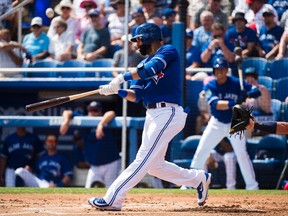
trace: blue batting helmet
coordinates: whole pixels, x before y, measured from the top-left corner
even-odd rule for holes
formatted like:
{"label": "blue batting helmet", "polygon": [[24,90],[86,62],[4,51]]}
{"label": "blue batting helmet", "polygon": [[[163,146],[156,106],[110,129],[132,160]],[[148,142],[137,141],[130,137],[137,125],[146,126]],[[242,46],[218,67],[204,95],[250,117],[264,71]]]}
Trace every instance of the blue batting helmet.
{"label": "blue batting helmet", "polygon": [[136,42],[137,40],[137,38],[141,38],[142,43],[146,45],[150,45],[154,42],[158,40],[162,41],[162,36],[160,27],[155,24],[151,23],[144,23],[136,28],[135,34],[131,39],[130,41],[132,42]]}
{"label": "blue batting helmet", "polygon": [[213,69],[218,68],[229,68],[229,64],[228,63],[224,58],[219,57],[215,59],[213,63]]}

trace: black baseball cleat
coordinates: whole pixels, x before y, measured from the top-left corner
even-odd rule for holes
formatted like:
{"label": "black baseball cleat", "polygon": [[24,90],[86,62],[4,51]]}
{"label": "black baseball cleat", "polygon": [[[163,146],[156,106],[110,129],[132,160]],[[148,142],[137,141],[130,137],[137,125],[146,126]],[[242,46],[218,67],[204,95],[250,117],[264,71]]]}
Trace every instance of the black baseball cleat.
{"label": "black baseball cleat", "polygon": [[197,188],[198,198],[198,204],[199,206],[203,206],[205,203],[208,196],[208,192],[209,186],[211,182],[211,176],[213,176],[209,173],[205,173],[205,177],[204,181],[201,182]]}
{"label": "black baseball cleat", "polygon": [[121,209],[122,208],[118,208],[111,206],[108,204],[106,202],[103,198],[99,198],[91,197],[93,198],[89,198],[88,201],[89,204],[97,209],[105,211],[120,211]]}

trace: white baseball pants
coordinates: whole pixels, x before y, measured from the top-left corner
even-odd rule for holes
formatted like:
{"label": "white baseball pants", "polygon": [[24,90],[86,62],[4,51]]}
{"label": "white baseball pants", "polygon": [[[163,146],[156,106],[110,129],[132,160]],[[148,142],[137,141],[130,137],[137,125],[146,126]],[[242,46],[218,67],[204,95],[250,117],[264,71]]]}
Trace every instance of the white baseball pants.
{"label": "white baseball pants", "polygon": [[45,181],[47,180],[42,180],[37,177],[31,173],[31,172],[26,169],[21,167],[16,169],[15,174],[19,176],[23,179],[24,183],[25,186],[30,187],[36,187],[45,188],[49,188],[49,182]]}
{"label": "white baseball pants", "polygon": [[147,172],[151,175],[178,185],[185,185],[197,188],[201,181],[205,179],[205,175],[203,170],[189,169],[185,169],[178,166],[165,160],[165,156],[169,143],[175,135],[179,133],[184,127],[187,115],[181,106],[172,106],[163,108],[149,109],[146,112],[146,116],[142,138],[142,143],[134,161],[127,167],[113,183],[108,190],[104,198],[107,203],[112,206],[121,208],[127,192],[137,184],[144,177]]}
{"label": "white baseball pants", "polygon": [[206,128],[203,133],[191,164],[191,168],[204,169],[206,161],[209,157],[210,153],[223,138],[226,137],[229,139],[236,155],[239,166],[246,185],[246,190],[255,190],[259,189],[258,187],[258,183],[255,178],[255,175],[251,160],[250,159],[246,149],[246,140],[244,136],[240,140],[239,136],[232,135],[231,138],[229,134],[230,123],[225,124],[219,121],[212,116]]}

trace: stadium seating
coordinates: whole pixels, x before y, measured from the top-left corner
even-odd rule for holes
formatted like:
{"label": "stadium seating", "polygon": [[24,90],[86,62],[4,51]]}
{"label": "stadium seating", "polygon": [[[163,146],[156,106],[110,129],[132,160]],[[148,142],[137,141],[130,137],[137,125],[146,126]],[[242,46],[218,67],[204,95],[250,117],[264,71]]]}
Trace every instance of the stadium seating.
{"label": "stadium seating", "polygon": [[269,75],[272,79],[276,79],[283,78],[288,76],[288,58],[281,58],[283,59],[276,60],[271,63],[271,70]]}
{"label": "stadium seating", "polygon": [[198,146],[201,136],[199,135],[192,135],[194,136],[190,136],[185,139],[180,141],[180,147],[179,152],[176,158],[173,159],[173,163],[174,163],[184,168],[190,168],[191,162],[194,155]]}
{"label": "stadium seating", "polygon": [[285,99],[288,95],[288,76],[286,77],[277,79],[275,82],[275,94],[274,98],[279,100],[283,102],[285,101]]}
{"label": "stadium seating", "polygon": [[280,120],[281,115],[282,111],[282,102],[279,100],[275,99],[271,99],[271,111],[273,114],[274,120],[276,121]]}
{"label": "stadium seating", "polygon": [[255,67],[257,72],[259,76],[269,76],[269,69],[268,65],[269,65],[267,60],[263,58],[257,57],[251,57],[243,60],[242,65],[242,69],[244,72],[246,68],[251,67]]}
{"label": "stadium seating", "polygon": [[258,83],[264,85],[269,90],[271,97],[273,94],[274,82],[272,78],[268,76],[259,76],[258,79]]}
{"label": "stadium seating", "polygon": [[[103,59],[98,59],[94,61],[89,65],[92,67],[113,67],[114,65],[114,60],[110,58],[101,58]],[[96,77],[113,77],[112,71],[107,71],[103,72],[105,71],[99,72],[101,71],[96,71]],[[87,77],[87,72],[86,75]]]}
{"label": "stadium seating", "polygon": [[[54,60],[48,59],[44,59],[42,60],[38,60],[30,65],[30,67],[35,68],[53,68],[58,67],[59,63],[59,62]],[[51,69],[51,71],[47,72],[29,72],[27,73],[27,77],[57,77],[57,73]]]}
{"label": "stadium seating", "polygon": [[[86,67],[90,64],[88,62],[84,61],[77,60],[75,59],[71,59],[73,60],[64,61],[61,65],[60,63],[60,67],[69,67],[67,68],[72,67],[70,68],[75,67]],[[72,72],[60,72],[59,75],[61,77],[85,77],[85,73],[84,71],[76,72],[70,71]]]}
{"label": "stadium seating", "polygon": [[287,140],[285,136],[281,135],[270,134],[262,137],[258,143],[255,158],[252,162],[255,172],[258,183],[259,181],[260,188],[276,188],[277,182],[283,167],[284,162],[287,156]]}

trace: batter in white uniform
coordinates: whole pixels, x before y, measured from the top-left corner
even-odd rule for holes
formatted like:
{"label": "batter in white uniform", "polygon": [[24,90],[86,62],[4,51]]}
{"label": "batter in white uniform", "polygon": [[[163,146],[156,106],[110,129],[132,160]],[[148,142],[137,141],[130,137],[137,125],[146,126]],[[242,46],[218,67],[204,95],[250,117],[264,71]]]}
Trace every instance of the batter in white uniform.
{"label": "batter in white uniform", "polygon": [[[118,93],[122,97],[130,101],[137,102],[142,100],[143,104],[147,109],[141,145],[139,150],[133,163],[129,165],[111,185],[103,198],[97,198],[93,197],[88,200],[89,204],[98,209],[105,210],[121,210],[127,192],[132,188],[148,173],[159,178],[173,183],[177,185],[181,185],[185,184],[197,189],[198,195],[198,205],[204,205],[208,193],[208,189],[211,179],[211,174],[206,173],[202,170],[190,169],[185,169],[178,166],[165,160],[165,156],[169,143],[173,138],[177,134],[182,130],[185,125],[187,114],[180,105],[181,93],[180,70],[180,60],[179,55],[175,48],[171,45],[166,45],[162,46],[161,42],[162,38],[161,31],[157,25],[150,23],[146,23],[137,27],[135,35],[130,41],[136,42],[141,54],[144,55],[148,54],[150,56],[138,64],[137,70],[119,75],[108,84],[100,88],[100,94],[107,95]],[[129,90],[119,90],[120,84],[120,83],[130,80],[137,80]]]}

